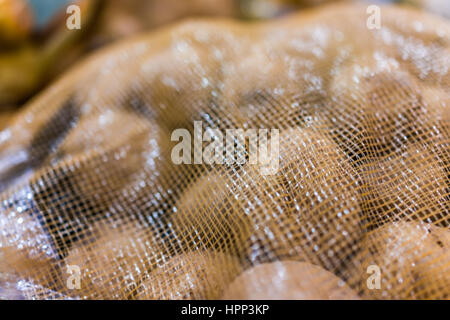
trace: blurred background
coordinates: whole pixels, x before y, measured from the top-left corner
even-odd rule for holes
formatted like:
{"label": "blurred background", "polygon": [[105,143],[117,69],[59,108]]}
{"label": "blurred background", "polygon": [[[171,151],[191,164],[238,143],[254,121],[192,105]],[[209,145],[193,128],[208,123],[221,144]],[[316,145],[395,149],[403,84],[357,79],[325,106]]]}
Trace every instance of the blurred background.
{"label": "blurred background", "polygon": [[[17,111],[30,99],[46,87],[55,78],[84,56],[97,49],[122,38],[141,32],[154,29],[181,19],[205,16],[212,17],[231,17],[244,20],[270,19],[301,10],[324,5],[331,2],[365,2],[372,4],[394,2],[401,5],[409,5],[450,18],[450,0],[374,0],[370,1],[358,0],[125,0],[0,0],[0,130],[6,126]],[[67,30],[66,20],[69,15],[66,11],[69,4],[77,4],[81,10],[81,30]]]}

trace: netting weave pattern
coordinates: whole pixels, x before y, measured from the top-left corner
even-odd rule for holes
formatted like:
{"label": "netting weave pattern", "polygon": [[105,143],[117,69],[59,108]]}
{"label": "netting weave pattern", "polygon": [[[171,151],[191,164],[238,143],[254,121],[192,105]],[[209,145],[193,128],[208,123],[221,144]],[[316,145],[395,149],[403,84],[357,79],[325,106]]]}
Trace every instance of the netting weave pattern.
{"label": "netting weave pattern", "polygon": [[[381,29],[368,29],[365,7],[331,6],[264,23],[243,23],[226,20],[203,20],[186,22],[114,45],[79,64],[30,103],[0,135],[0,296],[33,299],[219,299],[326,298],[349,299],[379,298],[448,299],[450,295],[450,24],[445,20],[410,9],[381,7]],[[173,164],[171,133],[179,127],[193,132],[194,121],[201,121],[204,128],[279,129],[279,171],[274,175],[263,175],[253,164]],[[369,289],[367,267],[377,265],[381,273],[380,289]],[[78,266],[81,273],[80,288],[70,288],[67,283],[72,266]]]}

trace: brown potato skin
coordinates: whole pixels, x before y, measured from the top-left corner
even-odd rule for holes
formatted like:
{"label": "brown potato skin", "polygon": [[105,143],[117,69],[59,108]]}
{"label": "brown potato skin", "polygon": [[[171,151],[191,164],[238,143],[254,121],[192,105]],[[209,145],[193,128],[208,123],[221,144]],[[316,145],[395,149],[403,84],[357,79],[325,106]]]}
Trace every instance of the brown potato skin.
{"label": "brown potato skin", "polygon": [[[435,226],[430,224],[415,222],[398,221],[387,224],[369,233],[362,245],[363,249],[358,256],[359,272],[355,277],[361,280],[360,288],[365,298],[374,299],[448,299],[450,295],[450,249],[450,233],[448,229]],[[369,289],[367,280],[370,276],[366,268],[371,265],[375,265],[380,268],[381,276],[380,289]]]}
{"label": "brown potato skin", "polygon": [[133,226],[124,225],[120,228],[112,228],[108,226],[96,224],[94,234],[94,241],[76,245],[71,250],[65,260],[65,265],[78,266],[81,271],[81,288],[70,293],[88,299],[124,299],[128,297],[130,291],[136,287],[140,278],[146,274],[167,257],[167,251],[150,231]]}
{"label": "brown potato skin", "polygon": [[446,214],[448,210],[448,185],[449,181],[440,159],[437,154],[420,144],[413,144],[403,148],[391,156],[368,162],[358,168],[363,183],[362,192],[364,199],[362,206],[367,218],[368,228],[376,227],[399,218],[406,218],[431,222],[444,227],[449,225],[449,219]]}
{"label": "brown potato skin", "polygon": [[[211,173],[202,177],[181,196],[176,206],[176,212],[171,216],[170,224],[180,243],[186,247],[213,248],[241,257],[244,263],[253,264],[284,259],[307,261],[320,265],[333,272],[343,267],[342,262],[356,250],[357,242],[362,233],[360,222],[360,208],[358,202],[357,184],[351,167],[344,153],[327,137],[309,130],[296,129],[282,131],[279,142],[279,170],[273,175],[261,175],[261,166],[247,164],[238,171],[229,173],[225,172]],[[329,252],[334,246],[340,246],[341,252]],[[319,195],[316,190],[328,190]],[[206,243],[201,239],[209,239]]]}
{"label": "brown potato skin", "polygon": [[289,261],[279,261],[272,263],[262,264],[247,270],[234,280],[227,289],[222,297],[225,300],[298,300],[316,300],[320,299],[343,300],[358,300],[359,296],[340,279],[331,273],[319,267],[309,263]]}
{"label": "brown potato skin", "polygon": [[133,298],[139,300],[182,300],[216,299],[220,298],[224,289],[242,270],[241,266],[238,259],[232,256],[218,252],[208,251],[200,251],[184,253],[175,256],[166,263],[157,268],[144,278],[133,294]]}

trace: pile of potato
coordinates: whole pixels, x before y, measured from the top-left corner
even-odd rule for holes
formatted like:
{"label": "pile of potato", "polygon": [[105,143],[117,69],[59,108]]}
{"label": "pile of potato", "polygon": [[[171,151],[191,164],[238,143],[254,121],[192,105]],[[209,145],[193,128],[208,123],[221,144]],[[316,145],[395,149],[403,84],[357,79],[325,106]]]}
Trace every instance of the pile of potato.
{"label": "pile of potato", "polygon": [[[93,57],[64,78],[31,105],[10,129],[18,141],[26,145],[38,130],[20,131],[26,125],[25,116],[34,115],[43,127],[49,119],[55,128],[63,126],[66,112],[57,117],[59,108],[71,106],[70,129],[56,136],[48,154],[37,153],[41,170],[29,179],[37,195],[33,199],[46,218],[51,213],[52,220],[42,222],[58,246],[58,256],[26,252],[34,244],[44,244],[24,234],[19,252],[7,252],[10,259],[4,268],[71,297],[94,299],[444,299],[450,296],[449,143],[449,83],[450,25],[408,9],[383,8],[384,29],[372,32],[366,28],[364,7],[338,6],[265,24],[246,25],[230,22],[191,22],[120,44]],[[170,132],[179,127],[191,130],[195,119],[220,129],[261,127],[279,130],[279,169],[274,175],[263,175],[258,164],[229,165],[174,165],[170,160]],[[66,266],[80,266],[81,288],[68,290]],[[373,266],[379,270],[379,286],[371,287]],[[41,230],[31,219],[19,222],[35,232]],[[13,248],[16,244],[9,235],[4,242]],[[15,217],[5,221],[17,228]],[[64,207],[57,212],[55,203],[63,203]],[[66,202],[48,196],[58,194]],[[417,54],[427,52],[430,59]]]}

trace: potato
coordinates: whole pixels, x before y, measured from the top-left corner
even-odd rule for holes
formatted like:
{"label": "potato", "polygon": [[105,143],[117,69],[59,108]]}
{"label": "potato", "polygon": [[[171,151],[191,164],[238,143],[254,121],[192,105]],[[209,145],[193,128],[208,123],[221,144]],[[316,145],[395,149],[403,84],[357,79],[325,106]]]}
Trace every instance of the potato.
{"label": "potato", "polygon": [[[212,248],[255,261],[260,259],[252,253],[251,249],[265,250],[268,255],[277,257],[277,254],[293,256],[303,256],[301,248],[293,248],[294,244],[283,234],[285,226],[277,225],[286,214],[286,208],[282,202],[289,202],[288,194],[278,175],[272,176],[263,176],[258,167],[246,163],[240,170],[220,171],[208,174],[200,178],[191,188],[187,189],[177,202],[169,224],[182,247],[193,248]],[[272,237],[260,233],[266,230],[268,225],[274,233]],[[258,246],[262,245],[264,249]]]}
{"label": "potato", "polygon": [[272,263],[262,264],[247,270],[235,279],[228,287],[222,297],[225,300],[317,300],[321,299],[340,300],[359,300],[358,295],[341,280],[333,274],[319,267],[309,263],[289,261],[279,261]]}
{"label": "potato", "polygon": [[95,194],[103,195],[105,191],[112,192],[122,190],[137,179],[136,175],[148,172],[147,182],[155,182],[165,169],[169,167],[166,159],[170,151],[169,134],[154,123],[143,119],[137,114],[111,109],[105,112],[99,113],[92,112],[89,116],[82,117],[80,122],[71,130],[58,149],[54,157],[63,160],[63,165],[71,164],[71,170],[67,173],[71,178],[72,184],[84,195],[89,197]]}
{"label": "potato", "polygon": [[290,228],[281,221],[290,221],[285,217],[287,209],[283,207],[283,200],[288,200],[286,192],[276,179],[268,176],[263,176],[251,166],[245,166],[242,170],[231,174],[209,174],[203,177],[184,193],[175,206],[176,211],[172,216],[169,224],[182,247],[193,248],[212,248],[235,255],[248,260],[253,263],[267,259],[276,259],[287,256],[298,259],[304,258],[303,250],[291,238],[287,233]]}
{"label": "potato", "polygon": [[[220,78],[220,71],[219,60],[215,56],[213,51],[199,44],[190,30],[189,23],[182,27],[162,30],[154,36],[151,49],[143,51],[148,45],[147,41],[136,42],[132,50],[117,50],[110,55],[108,61],[101,61],[95,57],[91,59],[89,73],[84,76],[85,82],[77,88],[75,99],[79,105],[105,110],[116,108],[131,109],[142,114],[141,116],[154,120],[162,127],[171,131],[180,128],[190,129],[193,125],[193,120],[202,120],[202,113],[211,112],[212,103],[219,93],[218,82]],[[101,72],[97,69],[103,65]],[[131,65],[130,60],[134,61]]]}
{"label": "potato", "polygon": [[[227,0],[190,0],[181,2],[176,0],[170,0],[166,1],[150,1],[145,8],[148,10],[140,10],[143,15],[142,19],[146,27],[150,26],[152,28],[170,23],[193,15],[198,16],[209,16],[213,17],[218,16],[236,16],[238,13],[238,3]],[[142,6],[141,3],[138,4]]]}
{"label": "potato", "polygon": [[424,107],[421,98],[421,92],[413,77],[408,73],[399,68],[390,55],[379,53],[379,57],[362,55],[353,63],[348,62],[336,70],[334,79],[329,89],[333,100],[333,105],[329,109],[329,117],[334,126],[333,133],[339,143],[352,158],[358,161],[362,158],[370,159],[389,154],[408,142],[421,140],[420,129],[420,124],[425,115]]}
{"label": "potato", "polygon": [[298,261],[307,261],[314,260],[313,256],[309,257],[307,253],[311,254],[301,231],[299,223],[295,219],[289,212],[285,212],[279,215],[268,215],[260,219],[262,221],[255,221],[255,226],[254,231],[245,243],[246,250],[246,259],[252,265],[286,259]]}
{"label": "potato", "polygon": [[277,200],[267,194],[265,189],[259,185],[261,176],[255,174],[253,170],[245,166],[242,171],[211,173],[200,178],[192,187],[187,189],[177,202],[169,224],[172,228],[182,246],[192,248],[213,248],[240,256],[245,250],[243,244],[250,236],[254,228],[254,216],[272,214],[272,208],[277,205]]}
{"label": "potato", "polygon": [[413,5],[418,7],[424,10],[430,11],[430,12],[441,15],[445,17],[450,18],[450,5],[447,1],[443,0],[409,0],[408,2]]}
{"label": "potato", "polygon": [[185,38],[179,37],[174,37],[172,46],[151,56],[143,58],[142,66],[135,75],[140,80],[138,90],[141,102],[151,110],[160,124],[166,127],[171,131],[180,128],[192,129],[194,120],[208,120],[202,116],[207,113],[212,115],[216,112],[223,112],[224,108],[219,108],[215,102],[220,91],[218,85],[220,78],[220,68],[219,59],[214,56],[213,51],[196,44],[192,34],[187,33]]}
{"label": "potato", "polygon": [[[138,115],[111,109],[109,112],[95,113],[82,118],[78,126],[72,129],[56,151],[52,154],[50,178],[43,184],[38,184],[34,198],[48,228],[65,254],[70,243],[77,240],[79,232],[86,229],[91,222],[102,218],[107,214],[114,215],[119,213],[138,216],[142,220],[148,221],[143,212],[155,212],[157,206],[170,201],[173,197],[168,190],[175,190],[179,187],[178,170],[168,157],[170,150],[168,134],[154,123],[141,120]],[[130,209],[139,201],[154,205],[146,210]],[[55,210],[57,217],[47,214],[51,210]],[[66,226],[70,226],[72,232],[66,232]],[[117,209],[118,204],[128,210]],[[158,191],[158,204],[154,199]]]}
{"label": "potato", "polygon": [[[357,258],[360,265],[360,274],[354,278],[360,278],[362,291],[366,297],[381,299],[448,299],[450,295],[450,233],[448,229],[437,227],[433,225],[415,222],[396,221],[385,225],[369,233],[363,244],[364,249]],[[367,281],[370,275],[366,272],[369,265],[375,265],[379,267],[381,276],[380,289],[369,289]]]}
{"label": "potato", "polygon": [[[112,107],[102,112],[94,108],[84,108],[77,124],[72,127],[46,164],[53,169],[48,174],[51,178],[38,185],[34,198],[48,228],[55,240],[58,250],[65,254],[70,243],[78,240],[78,233],[86,229],[91,222],[109,216],[122,215],[133,216],[144,223],[153,224],[157,214],[164,215],[170,211],[180,190],[185,187],[187,177],[191,175],[196,167],[188,165],[175,165],[170,158],[171,149],[170,134],[154,121],[125,108]],[[47,213],[51,210],[55,210],[57,218]],[[65,232],[68,225],[72,232]],[[55,218],[58,222],[55,226]]]}
{"label": "potato", "polygon": [[192,299],[196,300],[207,299],[218,299],[222,294],[224,289],[242,270],[238,260],[232,256],[218,252],[208,251],[197,251],[181,254],[173,257],[165,264],[156,269],[144,278],[135,292],[135,298],[139,300],[161,299],[165,300]]}
{"label": "potato", "polygon": [[[254,48],[243,46],[248,50],[243,58],[225,65],[223,92],[221,98],[221,104],[232,107],[234,117],[238,123],[238,127],[254,129],[279,127],[280,110],[273,107],[276,102],[284,98],[285,85],[289,84],[286,67],[279,58],[269,57],[267,52],[261,45]],[[284,105],[279,103],[280,107]]]}
{"label": "potato", "polygon": [[421,145],[417,144],[403,148],[391,156],[375,161],[370,162],[360,167],[360,175],[364,184],[363,193],[365,194],[363,207],[370,225],[378,225],[398,218],[408,217],[408,219],[420,219],[426,222],[433,222],[447,227],[450,221],[446,215],[448,211],[448,178],[440,163],[439,157]]}
{"label": "potato", "polygon": [[280,135],[280,166],[277,174],[262,176],[259,166],[247,164],[238,171],[212,174],[203,177],[179,199],[169,224],[172,228],[182,246],[200,248],[211,247],[234,254],[253,264],[285,258],[296,260],[308,260],[332,270],[339,268],[356,249],[357,242],[362,233],[360,223],[357,186],[354,173],[345,156],[332,141],[321,135],[309,130],[288,130]]}
{"label": "potato", "polygon": [[264,45],[257,45],[247,48],[243,58],[226,65],[224,71],[224,82],[222,95],[220,99],[222,105],[229,106],[230,113],[224,115],[235,119],[240,128],[249,129],[257,129],[264,128],[275,129],[283,129],[300,125],[305,126],[322,120],[320,113],[321,105],[323,98],[320,76],[300,63],[286,53],[281,56],[279,51],[272,48],[283,48],[284,43],[279,43],[272,39],[264,39]]}
{"label": "potato", "polygon": [[[442,89],[438,88],[428,87],[423,89],[422,94],[423,99],[427,109],[428,117],[424,125],[428,130],[432,130],[432,135],[437,136],[442,135],[447,143],[450,139],[450,114],[448,111],[450,104],[450,94]],[[429,134],[426,129],[424,134]]]}
{"label": "potato", "polygon": [[[357,244],[362,234],[360,215],[358,188],[355,171],[342,151],[327,137],[311,130],[292,130],[285,130],[280,136],[280,159],[278,179],[282,180],[288,194],[289,198],[284,205],[288,206],[284,214],[273,218],[270,224],[264,227],[260,227],[254,238],[270,239],[269,242],[278,246],[284,241],[290,250],[295,249],[298,255],[300,251],[308,258],[306,260],[321,266],[331,271],[335,271],[347,262],[347,257],[357,249]],[[258,246],[252,244],[252,251],[258,250]]]}
{"label": "potato", "polygon": [[37,286],[42,286],[47,288],[50,290],[61,290],[65,285],[59,263],[56,259],[47,256],[43,253],[38,254],[30,252],[34,250],[28,248],[24,249],[19,249],[11,247],[0,248],[0,275],[4,274],[9,277],[15,277],[18,281],[21,279],[26,279],[33,282]]}
{"label": "potato", "polygon": [[81,273],[81,289],[70,291],[70,295],[77,295],[82,298],[93,299],[122,299],[127,297],[130,291],[136,288],[139,279],[165,260],[169,250],[162,246],[162,241],[147,230],[133,226],[123,226],[118,229],[97,224],[94,228],[94,232],[92,236],[93,241],[76,244],[65,259],[66,266],[79,266]]}

